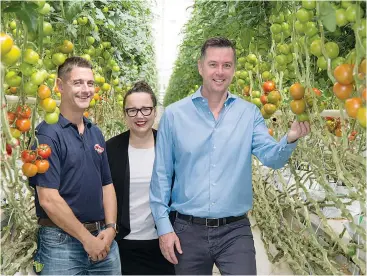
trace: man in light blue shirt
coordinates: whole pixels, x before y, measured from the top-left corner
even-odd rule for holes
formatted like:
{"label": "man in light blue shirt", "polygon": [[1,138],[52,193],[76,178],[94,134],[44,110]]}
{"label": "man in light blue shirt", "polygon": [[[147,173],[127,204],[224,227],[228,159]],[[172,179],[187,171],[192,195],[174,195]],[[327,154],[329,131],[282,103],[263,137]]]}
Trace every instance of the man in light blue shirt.
{"label": "man in light blue shirt", "polygon": [[[308,123],[293,122],[288,134],[278,142],[270,136],[259,109],[253,104],[245,101],[227,91],[235,73],[235,49],[232,43],[224,38],[211,38],[205,42],[201,50],[201,57],[198,62],[199,72],[203,79],[203,86],[193,94],[167,107],[161,119],[157,139],[156,154],[150,192],[151,207],[157,228],[162,253],[168,261],[175,264],[176,274],[212,274],[213,263],[217,265],[222,274],[256,274],[255,250],[249,221],[246,214],[252,207],[252,166],[251,157],[253,153],[264,165],[277,169],[285,165],[296,145],[296,140],[308,134],[311,130]],[[169,212],[175,212],[176,218],[173,227],[169,219]],[[171,180],[175,171],[174,185],[171,192]]]}

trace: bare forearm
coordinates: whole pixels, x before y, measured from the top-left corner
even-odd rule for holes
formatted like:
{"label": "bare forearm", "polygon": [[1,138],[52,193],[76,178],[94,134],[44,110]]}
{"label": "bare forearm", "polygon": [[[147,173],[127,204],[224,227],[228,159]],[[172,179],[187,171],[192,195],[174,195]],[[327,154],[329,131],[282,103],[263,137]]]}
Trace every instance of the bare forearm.
{"label": "bare forearm", "polygon": [[105,222],[106,224],[111,223],[116,223],[117,217],[117,201],[115,191],[113,184],[111,184],[103,186],[103,202],[105,217]]}

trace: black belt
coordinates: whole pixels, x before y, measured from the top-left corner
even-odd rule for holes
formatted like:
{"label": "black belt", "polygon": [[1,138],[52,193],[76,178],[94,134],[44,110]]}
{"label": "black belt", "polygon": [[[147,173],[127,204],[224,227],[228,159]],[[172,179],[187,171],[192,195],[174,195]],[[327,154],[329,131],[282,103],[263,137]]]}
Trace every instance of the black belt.
{"label": "black belt", "polygon": [[193,217],[195,216],[181,214],[177,212],[176,215],[177,218],[196,224],[204,225],[208,227],[218,227],[227,224],[235,222],[248,217],[247,216],[246,214],[245,214],[241,216],[234,216],[222,218],[207,218]]}
{"label": "black belt", "polygon": [[[82,223],[85,228],[90,232],[100,231],[101,229],[105,224],[103,221],[96,221],[98,222],[86,223]],[[58,227],[59,228],[53,221],[47,218],[39,218],[38,220],[38,224],[42,226],[54,227]]]}

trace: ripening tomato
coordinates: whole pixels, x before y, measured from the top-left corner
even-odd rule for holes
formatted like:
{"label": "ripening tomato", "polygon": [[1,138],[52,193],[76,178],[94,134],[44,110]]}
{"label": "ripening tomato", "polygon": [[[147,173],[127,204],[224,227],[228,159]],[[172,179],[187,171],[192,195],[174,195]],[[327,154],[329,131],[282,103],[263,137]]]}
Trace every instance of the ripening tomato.
{"label": "ripening tomato", "polygon": [[51,92],[50,88],[46,85],[43,84],[39,86],[38,91],[38,97],[43,100],[44,99],[49,98],[51,96]]}
{"label": "ripening tomato", "polygon": [[36,160],[35,164],[37,168],[37,172],[40,173],[44,173],[48,170],[50,165],[49,166],[49,161],[47,160]]}
{"label": "ripening tomato", "polygon": [[28,177],[32,177],[36,175],[38,171],[37,166],[31,163],[24,163],[22,167],[22,171],[24,175]]}
{"label": "ripening tomato", "polygon": [[7,54],[1,56],[1,62],[8,66],[14,65],[19,59],[21,55],[21,50],[15,45],[13,45],[10,50],[10,51],[6,53]]}
{"label": "ripening tomato", "polygon": [[50,113],[46,113],[46,115],[44,117],[45,122],[48,124],[55,124],[57,123],[59,119],[59,115],[56,111],[56,110],[55,108],[55,112]]}
{"label": "ripening tomato", "polygon": [[19,105],[16,110],[16,114],[18,118],[22,118],[27,119],[31,117],[31,112],[32,112],[30,107],[26,105],[20,106],[22,105]]}
{"label": "ripening tomato", "polygon": [[68,40],[64,40],[62,45],[59,48],[62,53],[67,54],[72,53],[74,49],[74,46],[72,42]]}
{"label": "ripening tomato", "polygon": [[334,76],[339,83],[345,85],[346,85],[350,84],[354,82],[353,75],[353,65],[351,64],[344,64],[337,66],[334,71]]}
{"label": "ripening tomato", "polygon": [[303,113],[298,115],[297,116],[297,121],[302,122],[309,121],[309,117],[307,113]]}
{"label": "ripening tomato", "polygon": [[353,97],[355,98],[350,98],[345,101],[345,108],[347,113],[349,117],[356,118],[358,109],[362,106],[362,99],[358,97]]}
{"label": "ripening tomato", "polygon": [[351,84],[345,85],[339,84],[341,83],[336,82],[333,87],[333,91],[336,97],[341,100],[345,100],[349,98],[353,91],[353,85]]}
{"label": "ripening tomato", "polygon": [[26,132],[30,130],[31,126],[31,124],[29,119],[17,119],[15,123],[16,123],[16,126],[18,130],[22,132]]}
{"label": "ripening tomato", "polygon": [[40,106],[41,104],[41,106],[46,112],[51,113],[55,111],[57,104],[55,100],[49,97],[50,98],[46,98],[42,100]]}
{"label": "ripening tomato", "polygon": [[298,100],[292,100],[290,103],[291,110],[293,113],[298,115],[304,113],[304,112],[306,108],[306,102],[302,99]]}
{"label": "ripening tomato", "polygon": [[86,110],[83,114],[84,117],[88,118],[89,116],[89,112],[87,111]]}
{"label": "ripening tomato", "polygon": [[10,134],[11,132],[12,137],[17,139],[21,136],[21,132],[16,128],[12,128],[11,126],[10,130]]}
{"label": "ripening tomato", "polygon": [[264,105],[267,103],[267,96],[265,95],[261,95],[260,98],[261,103]]}
{"label": "ripening tomato", "polygon": [[30,163],[36,160],[37,156],[36,152],[32,150],[23,150],[21,154],[21,158],[24,163]]}
{"label": "ripening tomato", "polygon": [[52,55],[52,62],[56,65],[58,66],[63,64],[65,62],[66,58],[64,54],[60,53],[56,53]]}
{"label": "ripening tomato", "polygon": [[242,94],[245,96],[250,96],[250,87],[249,86],[245,86],[242,91]]}
{"label": "ripening tomato", "polygon": [[40,144],[37,149],[37,154],[43,158],[43,159],[47,159],[51,154],[51,149],[49,145],[45,144]]}
{"label": "ripening tomato", "polygon": [[366,88],[364,88],[361,95],[362,100],[366,102],[367,100]]}
{"label": "ripening tomato", "polygon": [[272,128],[271,130],[269,127],[268,131],[269,135],[274,136],[274,132]]}
{"label": "ripening tomato", "polygon": [[263,88],[264,92],[270,92],[274,90],[275,88],[276,87],[274,82],[272,81],[267,81],[263,84]]}
{"label": "ripening tomato", "polygon": [[337,128],[335,131],[335,136],[340,137],[342,137],[342,133],[341,128]]}
{"label": "ripening tomato", "polygon": [[281,95],[279,91],[275,90],[274,90],[270,92],[267,97],[267,101],[270,103],[274,104],[278,104],[278,103],[281,99]]}
{"label": "ripening tomato", "polygon": [[294,83],[290,88],[290,93],[291,97],[295,100],[299,100],[303,98],[305,93],[305,88],[299,83]]}
{"label": "ripening tomato", "polygon": [[322,93],[319,89],[315,88],[313,88],[314,94],[318,97],[319,97],[323,94]]}
{"label": "ripening tomato", "polygon": [[274,114],[277,108],[276,105],[268,103],[264,105],[264,109],[266,113],[271,115]]}

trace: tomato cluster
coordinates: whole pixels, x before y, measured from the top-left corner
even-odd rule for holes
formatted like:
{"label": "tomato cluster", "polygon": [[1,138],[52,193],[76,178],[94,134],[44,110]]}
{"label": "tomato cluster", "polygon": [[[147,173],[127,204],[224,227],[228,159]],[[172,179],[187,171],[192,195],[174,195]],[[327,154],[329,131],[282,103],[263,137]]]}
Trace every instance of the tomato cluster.
{"label": "tomato cluster", "polygon": [[[353,72],[354,72],[354,64],[341,64],[334,69],[334,76],[336,81],[333,87],[333,91],[336,97],[341,100],[345,102],[345,109],[349,117],[356,119],[362,127],[366,128],[366,109],[365,105],[366,99],[366,88],[364,84],[359,87],[360,92],[355,96],[352,94],[357,91],[357,86],[355,83]],[[366,79],[366,60],[364,59],[358,67],[358,77],[361,81]]]}
{"label": "tomato cluster", "polygon": [[37,148],[36,150],[23,150],[21,154],[21,158],[24,164],[22,166],[22,171],[24,175],[28,177],[32,177],[36,175],[38,173],[45,173],[49,168],[49,163],[48,158],[51,154],[51,149],[49,145],[45,144],[40,144]]}

